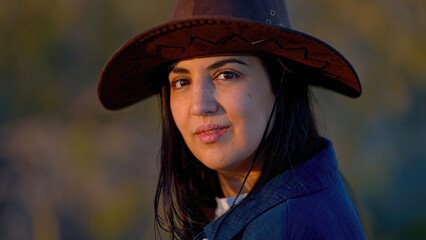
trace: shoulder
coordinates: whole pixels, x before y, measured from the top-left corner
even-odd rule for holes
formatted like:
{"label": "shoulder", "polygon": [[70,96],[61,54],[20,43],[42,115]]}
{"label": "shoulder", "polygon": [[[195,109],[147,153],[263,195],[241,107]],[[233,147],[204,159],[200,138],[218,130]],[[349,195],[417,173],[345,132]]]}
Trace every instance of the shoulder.
{"label": "shoulder", "polygon": [[343,180],[339,176],[339,180],[334,184],[320,191],[292,199],[287,200],[287,234],[290,239],[305,239],[311,237],[318,239],[365,239],[363,229],[354,205],[345,185]]}
{"label": "shoulder", "polygon": [[261,214],[246,225],[245,229],[241,233],[241,238],[246,240],[255,239],[285,239],[365,239],[363,230],[355,208],[342,180],[337,183],[319,191],[287,200],[269,209]]}

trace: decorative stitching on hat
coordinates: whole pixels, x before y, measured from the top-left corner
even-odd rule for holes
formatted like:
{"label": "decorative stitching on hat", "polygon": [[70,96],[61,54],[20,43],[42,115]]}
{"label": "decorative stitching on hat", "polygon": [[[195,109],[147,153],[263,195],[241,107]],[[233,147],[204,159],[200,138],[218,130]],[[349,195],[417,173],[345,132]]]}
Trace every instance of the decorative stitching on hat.
{"label": "decorative stitching on hat", "polygon": [[[133,78],[128,78],[126,77],[137,70],[142,66],[137,62],[142,60],[155,58],[160,56],[161,49],[166,48],[172,48],[185,50],[197,39],[207,43],[215,45],[220,44],[224,44],[229,41],[233,39],[238,38],[252,45],[263,44],[269,42],[273,42],[277,45],[279,49],[286,51],[301,50],[305,53],[303,55],[304,59],[309,60],[315,62],[320,62],[324,64],[320,69],[327,75],[337,80],[341,78],[341,76],[330,73],[324,70],[330,63],[330,61],[327,61],[309,58],[309,50],[307,47],[297,48],[285,48],[273,37],[256,41],[250,41],[246,39],[238,34],[233,33],[227,36],[216,42],[196,36],[192,35],[189,39],[184,46],[176,46],[156,44],[156,54],[152,56],[147,56],[139,58],[130,59],[131,63],[135,65],[135,67],[128,71],[122,74],[119,78],[128,81],[116,92],[121,93],[128,93],[125,98],[131,98],[134,96],[131,92],[135,91],[135,87],[130,85],[135,79]],[[176,27],[179,28],[178,24],[183,27],[184,26],[191,26],[190,23],[181,25],[176,23]],[[218,22],[212,22],[209,24],[214,24]]]}

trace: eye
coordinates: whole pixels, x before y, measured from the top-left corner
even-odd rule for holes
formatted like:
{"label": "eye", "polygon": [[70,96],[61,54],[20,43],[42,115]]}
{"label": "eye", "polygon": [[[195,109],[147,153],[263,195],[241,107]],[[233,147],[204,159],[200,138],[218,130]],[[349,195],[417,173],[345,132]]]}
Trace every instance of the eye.
{"label": "eye", "polygon": [[184,87],[190,84],[190,81],[187,79],[178,79],[171,82],[171,88],[175,89],[179,89]]}
{"label": "eye", "polygon": [[232,71],[224,71],[217,75],[215,79],[228,80],[239,78],[240,75]]}

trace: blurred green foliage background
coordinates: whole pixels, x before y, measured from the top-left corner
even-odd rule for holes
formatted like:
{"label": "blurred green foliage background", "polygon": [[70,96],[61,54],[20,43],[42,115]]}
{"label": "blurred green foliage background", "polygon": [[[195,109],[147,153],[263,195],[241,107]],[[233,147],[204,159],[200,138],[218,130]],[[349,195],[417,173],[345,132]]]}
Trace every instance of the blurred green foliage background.
{"label": "blurred green foliage background", "polygon": [[[36,240],[153,239],[153,199],[158,172],[157,160],[160,138],[159,105],[156,97],[118,112],[104,110],[96,97],[96,86],[99,73],[109,57],[120,45],[133,36],[168,19],[172,6],[172,0],[90,0],[2,0],[0,4],[0,240],[32,239]],[[361,98],[354,100],[320,89],[315,89],[317,118],[323,135],[333,140],[341,170],[351,184],[369,239],[426,239],[426,2],[417,0],[288,0],[291,20],[294,28],[320,38],[342,52],[357,69],[364,91]]]}

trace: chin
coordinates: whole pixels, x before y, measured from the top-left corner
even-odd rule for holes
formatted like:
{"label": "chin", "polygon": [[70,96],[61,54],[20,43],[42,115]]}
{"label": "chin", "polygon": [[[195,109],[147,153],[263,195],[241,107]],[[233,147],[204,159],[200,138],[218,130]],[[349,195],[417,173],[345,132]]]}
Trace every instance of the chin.
{"label": "chin", "polygon": [[218,171],[225,170],[229,168],[226,163],[222,162],[224,161],[220,159],[206,159],[202,160],[198,160],[202,163],[208,168],[213,170]]}
{"label": "chin", "polygon": [[230,159],[225,160],[222,158],[205,158],[201,160],[198,160],[203,163],[207,168],[217,171],[237,171],[239,170],[239,166],[238,162],[234,162],[229,160]]}

